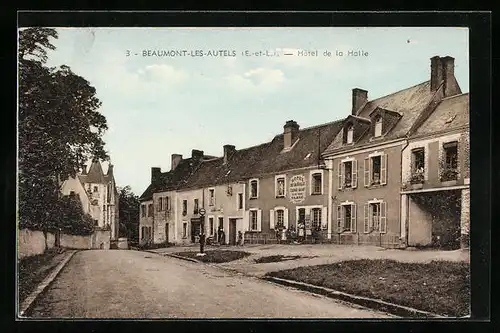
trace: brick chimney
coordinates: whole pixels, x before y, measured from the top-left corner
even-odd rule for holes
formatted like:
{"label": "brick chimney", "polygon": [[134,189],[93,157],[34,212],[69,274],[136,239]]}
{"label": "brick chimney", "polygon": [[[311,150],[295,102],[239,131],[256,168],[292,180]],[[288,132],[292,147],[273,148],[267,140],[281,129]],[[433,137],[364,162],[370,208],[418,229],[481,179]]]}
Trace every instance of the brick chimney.
{"label": "brick chimney", "polygon": [[197,160],[201,160],[203,157],[204,156],[204,152],[200,150],[193,149],[192,152],[191,158]]}
{"label": "brick chimney", "polygon": [[449,56],[442,57],[436,56],[431,58],[431,92],[435,92],[443,82],[443,88],[444,96],[450,96],[458,93],[459,88],[454,77],[454,58]]}
{"label": "brick chimney", "polygon": [[171,157],[171,170],[175,170],[175,169],[182,160],[183,156],[180,154],[172,154]]}
{"label": "brick chimney", "polygon": [[109,176],[113,175],[113,171],[114,167],[112,164],[109,164],[107,172],[108,177]]}
{"label": "brick chimney", "polygon": [[353,89],[352,90],[352,115],[357,115],[357,114],[360,109],[368,100],[368,91],[359,88],[355,88]]}
{"label": "brick chimney", "polygon": [[228,161],[230,156],[235,153],[235,147],[236,146],[227,144],[223,146],[224,156],[224,164],[227,164]]}
{"label": "brick chimney", "polygon": [[159,167],[151,167],[151,183],[154,184],[158,182],[160,178],[161,172],[161,168]]}
{"label": "brick chimney", "polygon": [[293,120],[288,120],[284,126],[284,149],[290,148],[295,142],[298,135],[299,129],[300,128],[298,124]]}

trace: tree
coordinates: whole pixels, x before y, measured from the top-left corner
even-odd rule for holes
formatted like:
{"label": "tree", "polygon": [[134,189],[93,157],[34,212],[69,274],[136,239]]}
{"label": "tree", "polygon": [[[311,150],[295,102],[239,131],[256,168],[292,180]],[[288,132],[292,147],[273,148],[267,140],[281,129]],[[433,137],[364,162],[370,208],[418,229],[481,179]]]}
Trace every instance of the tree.
{"label": "tree", "polygon": [[120,237],[126,237],[133,241],[138,241],[139,225],[139,210],[140,204],[138,196],[134,194],[131,190],[130,186],[126,186],[119,189],[119,206],[120,228]]}
{"label": "tree", "polygon": [[60,185],[63,180],[77,172],[89,158],[93,157],[107,160],[108,156],[105,150],[102,136],[107,129],[106,118],[98,112],[101,103],[95,95],[97,91],[84,78],[73,73],[69,67],[64,65],[57,68],[46,67],[47,50],[55,50],[50,38],[57,38],[57,30],[49,28],[28,28],[20,31],[19,38],[19,92],[18,141],[19,206],[20,228],[26,227],[45,231],[54,228],[60,214],[57,209],[60,205]]}

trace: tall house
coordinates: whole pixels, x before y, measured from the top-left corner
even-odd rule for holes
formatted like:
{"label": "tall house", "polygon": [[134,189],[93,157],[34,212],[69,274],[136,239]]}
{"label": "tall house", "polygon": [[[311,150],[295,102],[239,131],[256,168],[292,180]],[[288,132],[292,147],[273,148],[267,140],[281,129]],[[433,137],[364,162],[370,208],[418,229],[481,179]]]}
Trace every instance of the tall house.
{"label": "tall house", "polygon": [[106,175],[103,171],[101,162],[96,159],[93,159],[88,170],[86,164],[81,172],[77,173],[75,178],[71,177],[64,181],[61,187],[62,195],[74,195],[78,196],[82,204],[84,212],[90,214],[94,221],[96,227],[105,229],[109,228],[111,232],[111,239],[116,240],[119,235],[119,197],[113,173],[114,166],[109,163]]}
{"label": "tall house", "polygon": [[386,247],[403,247],[407,245],[401,222],[402,155],[408,143],[408,138],[434,111],[443,99],[462,94],[454,75],[454,59],[450,57],[432,57],[430,80],[386,96],[372,100],[368,100],[368,91],[357,88],[352,90],[352,113],[346,118],[342,129],[325,152],[323,156],[336,171],[330,190],[333,196],[331,207],[333,226],[332,242],[342,244],[368,244]]}

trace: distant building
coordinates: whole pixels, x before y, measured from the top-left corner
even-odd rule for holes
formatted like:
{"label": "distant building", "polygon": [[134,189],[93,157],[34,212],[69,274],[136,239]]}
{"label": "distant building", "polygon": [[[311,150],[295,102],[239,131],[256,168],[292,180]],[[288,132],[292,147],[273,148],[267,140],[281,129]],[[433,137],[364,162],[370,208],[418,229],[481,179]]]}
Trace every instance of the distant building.
{"label": "distant building", "polygon": [[117,240],[119,233],[119,196],[113,174],[113,165],[109,164],[107,173],[104,174],[101,164],[98,160],[93,160],[87,173],[87,166],[84,166],[82,172],[78,173],[75,178],[71,177],[64,181],[61,187],[61,191],[63,195],[73,195],[78,196],[82,204],[83,210],[92,217],[97,228],[105,229],[109,228],[111,232],[111,240]]}

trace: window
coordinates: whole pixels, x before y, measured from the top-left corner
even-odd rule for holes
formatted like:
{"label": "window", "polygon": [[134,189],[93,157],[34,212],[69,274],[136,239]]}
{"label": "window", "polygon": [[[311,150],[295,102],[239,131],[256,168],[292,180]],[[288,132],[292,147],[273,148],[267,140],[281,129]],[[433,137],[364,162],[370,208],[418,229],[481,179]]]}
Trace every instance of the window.
{"label": "window", "polygon": [[412,150],[412,164],[411,168],[412,172],[411,177],[411,182],[412,184],[421,183],[424,181],[424,175],[425,157],[424,148],[418,148]]}
{"label": "window", "polygon": [[224,228],[223,227],[224,218],[223,217],[219,217],[218,219],[219,221],[219,227],[220,227]]}
{"label": "window", "polygon": [[374,136],[377,137],[381,136],[382,134],[382,120],[381,116],[378,116],[375,120],[375,131]]}
{"label": "window", "polygon": [[380,184],[380,174],[381,162],[381,158],[380,156],[376,156],[371,158],[372,167],[371,174],[372,184]]}
{"label": "window", "polygon": [[386,154],[376,152],[365,158],[364,163],[364,186],[367,187],[374,185],[386,185],[387,181],[387,154]]}
{"label": "window", "polygon": [[353,127],[354,126],[350,125],[347,130],[347,143],[349,144],[353,143]]}
{"label": "window", "polygon": [[258,211],[254,210],[252,210],[249,212],[250,216],[250,230],[257,230],[258,226],[258,214],[257,216]]}
{"label": "window", "polygon": [[304,224],[305,222],[305,218],[306,212],[305,208],[302,208],[298,209],[298,223]]}
{"label": "window", "polygon": [[357,188],[357,160],[349,159],[349,160],[338,162],[338,185],[339,190],[346,188]]}
{"label": "window", "polygon": [[241,209],[239,210],[243,209],[243,193],[238,193],[238,209]]}
{"label": "window", "polygon": [[313,173],[312,176],[312,194],[322,194],[322,173]]}
{"label": "window", "polygon": [[212,217],[210,217],[209,220],[210,236],[213,236],[214,234],[214,218]]}
{"label": "window", "polygon": [[97,226],[98,226],[98,220],[96,219],[94,219],[94,225]]}
{"label": "window", "polygon": [[250,181],[250,197],[251,199],[259,197],[258,196],[258,180],[255,179]]}
{"label": "window", "polygon": [[193,214],[198,214],[199,206],[199,201],[198,199],[194,199],[194,205]]}
{"label": "window", "polygon": [[168,212],[170,209],[170,197],[166,196],[168,197],[165,197],[165,208]]}
{"label": "window", "polygon": [[345,203],[347,204],[342,204],[337,207],[337,232],[341,233],[346,231],[349,232],[356,232],[356,205],[353,203]]}
{"label": "window", "polygon": [[153,206],[152,202],[151,204],[148,205],[148,217],[152,217],[154,213]]}
{"label": "window", "polygon": [[184,216],[187,215],[187,200],[183,200],[183,209],[182,213]]}
{"label": "window", "polygon": [[164,198],[160,197],[158,199],[157,211],[162,211],[163,209],[163,199]]}
{"label": "window", "polygon": [[276,197],[285,197],[285,177],[283,176],[277,176],[276,180],[275,189],[276,193]]}
{"label": "window", "polygon": [[456,180],[458,176],[458,141],[446,143],[443,146],[444,155],[442,168],[441,173],[441,180],[444,181]]}
{"label": "window", "polygon": [[374,232],[385,233],[386,231],[386,203],[381,201],[379,202],[371,202],[365,205],[364,212],[365,216],[364,231],[366,233]]}
{"label": "window", "polygon": [[284,226],[284,211],[281,209],[277,210],[276,211],[276,220],[275,229],[283,228]]}
{"label": "window", "polygon": [[213,189],[209,189],[209,204],[210,206],[214,206],[215,204],[215,190]]}
{"label": "window", "polygon": [[187,238],[187,223],[184,222],[183,225],[183,238]]}
{"label": "window", "polygon": [[141,217],[146,217],[146,207],[143,203],[141,206]]}
{"label": "window", "polygon": [[311,210],[312,220],[312,228],[317,230],[321,228],[321,217],[322,219],[321,213],[322,209],[320,208],[314,208]]}
{"label": "window", "polygon": [[98,192],[98,186],[94,186],[93,188],[93,192]]}

